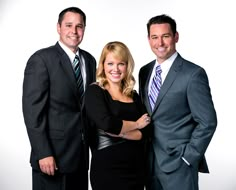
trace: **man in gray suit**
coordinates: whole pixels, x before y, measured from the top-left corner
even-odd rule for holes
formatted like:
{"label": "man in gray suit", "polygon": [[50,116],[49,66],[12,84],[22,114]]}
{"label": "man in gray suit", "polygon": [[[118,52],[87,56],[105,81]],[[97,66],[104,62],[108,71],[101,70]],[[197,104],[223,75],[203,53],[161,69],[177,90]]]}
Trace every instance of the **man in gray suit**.
{"label": "man in gray suit", "polygon": [[[150,174],[146,189],[151,190],[198,190],[198,172],[209,173],[206,161],[204,155],[215,131],[217,124],[217,119],[210,90],[207,74],[203,68],[182,58],[176,50],[176,44],[179,38],[179,34],[176,30],[176,21],[167,15],[159,15],[150,19],[147,25],[149,44],[157,59],[149,63],[141,68],[139,74],[139,92],[144,103],[151,117],[153,126],[153,135],[150,148],[149,170]],[[159,64],[161,72],[156,73],[156,68]],[[153,80],[158,83],[153,86]]]}
{"label": "man in gray suit", "polygon": [[[93,56],[86,51],[78,47],[83,38],[86,24],[86,17],[84,12],[80,9],[76,7],[70,7],[63,10],[59,15],[57,26],[57,31],[60,37],[59,41],[53,46],[39,50],[32,55],[28,61],[25,69],[23,87],[23,110],[24,118],[28,134],[32,149],[30,161],[32,168],[33,190],[72,190],[76,189],[83,190],[88,190],[88,172],[89,154],[87,142],[86,129],[83,124],[83,92],[89,84],[95,81],[96,62]],[[75,56],[77,61],[74,62]]]}

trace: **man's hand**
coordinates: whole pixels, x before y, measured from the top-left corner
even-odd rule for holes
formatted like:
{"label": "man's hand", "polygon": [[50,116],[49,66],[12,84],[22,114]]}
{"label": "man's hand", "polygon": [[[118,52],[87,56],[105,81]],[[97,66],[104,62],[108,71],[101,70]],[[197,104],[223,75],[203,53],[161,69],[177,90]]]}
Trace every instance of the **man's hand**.
{"label": "man's hand", "polygon": [[52,177],[55,173],[55,169],[56,170],[58,169],[56,165],[56,163],[54,157],[50,156],[51,157],[47,157],[39,160],[39,165],[42,172],[48,175],[52,175]]}

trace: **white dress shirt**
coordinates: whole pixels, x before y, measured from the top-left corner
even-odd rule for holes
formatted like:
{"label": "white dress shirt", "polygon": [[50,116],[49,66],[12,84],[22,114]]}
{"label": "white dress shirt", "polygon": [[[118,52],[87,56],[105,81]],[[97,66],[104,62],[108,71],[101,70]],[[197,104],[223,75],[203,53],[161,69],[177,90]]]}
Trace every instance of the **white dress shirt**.
{"label": "white dress shirt", "polygon": [[79,55],[78,56],[80,60],[80,67],[83,80],[84,89],[85,89],[86,83],[86,76],[85,61],[82,55],[80,55],[79,51],[79,47],[78,50],[76,53],[76,54],[70,50],[67,46],[65,46],[62,42],[58,41],[59,44],[64,51],[65,51],[69,58],[71,62],[72,65],[75,57],[75,55]]}
{"label": "white dress shirt", "polygon": [[176,51],[172,56],[160,64],[159,64],[157,60],[156,61],[152,71],[151,77],[150,77],[148,89],[150,89],[147,91],[151,91],[150,90],[152,83],[153,78],[155,74],[155,69],[157,65],[160,65],[162,70],[161,76],[162,82],[162,86],[163,84],[165,79],[168,73],[171,66],[176,58],[178,54]]}

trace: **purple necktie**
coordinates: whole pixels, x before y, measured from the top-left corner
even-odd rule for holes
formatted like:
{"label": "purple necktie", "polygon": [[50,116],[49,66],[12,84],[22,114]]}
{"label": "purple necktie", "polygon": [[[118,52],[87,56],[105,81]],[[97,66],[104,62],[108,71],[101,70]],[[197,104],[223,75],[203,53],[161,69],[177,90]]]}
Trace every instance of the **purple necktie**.
{"label": "purple necktie", "polygon": [[152,109],[153,110],[155,106],[156,101],[161,87],[162,82],[161,75],[162,69],[161,71],[161,66],[159,65],[157,65],[155,69],[155,74],[152,81],[149,93],[149,99],[150,105]]}

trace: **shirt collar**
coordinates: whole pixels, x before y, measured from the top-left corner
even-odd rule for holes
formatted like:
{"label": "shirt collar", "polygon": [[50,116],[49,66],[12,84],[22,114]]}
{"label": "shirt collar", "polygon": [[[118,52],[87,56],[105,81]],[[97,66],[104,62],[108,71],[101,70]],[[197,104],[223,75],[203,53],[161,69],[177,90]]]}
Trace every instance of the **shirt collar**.
{"label": "shirt collar", "polygon": [[75,57],[75,55],[78,55],[79,57],[79,47],[78,49],[76,53],[76,54],[73,52],[65,45],[60,41],[58,41],[59,44],[64,51],[65,51],[69,58],[72,63]]}
{"label": "shirt collar", "polygon": [[161,66],[162,71],[168,71],[171,66],[176,58],[178,54],[176,51],[173,55],[166,60],[160,64],[159,64],[157,60],[156,61],[154,68],[158,65],[162,65]]}

